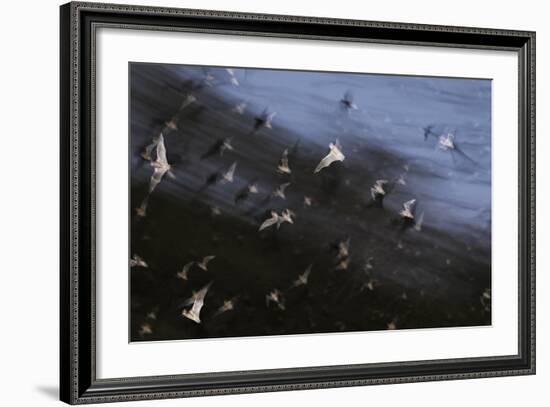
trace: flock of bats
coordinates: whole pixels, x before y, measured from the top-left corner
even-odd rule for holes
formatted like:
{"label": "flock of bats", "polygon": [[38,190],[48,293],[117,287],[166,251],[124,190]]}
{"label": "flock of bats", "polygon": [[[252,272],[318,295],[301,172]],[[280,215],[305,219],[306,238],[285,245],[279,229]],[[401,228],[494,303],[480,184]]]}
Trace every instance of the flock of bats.
{"label": "flock of bats", "polygon": [[[178,123],[187,107],[198,102],[195,95],[188,93],[177,111],[169,120],[164,122],[163,128],[141,152],[141,157],[150,163],[152,170],[147,194],[135,212],[139,218],[146,217],[150,196],[165,177],[176,178],[167,159],[165,136],[168,132],[178,130]],[[454,163],[457,155],[463,158],[472,165],[477,166],[476,162],[468,156],[456,142],[454,132],[435,133],[433,124],[423,129],[425,141],[433,137],[439,149],[449,152]],[[405,164],[405,172],[392,179],[377,179],[370,189],[371,200],[366,207],[383,207],[384,200],[397,185],[406,185],[405,177],[409,169]],[[201,325],[201,311],[213,281],[197,290],[181,304],[181,316]],[[403,203],[398,215],[400,234],[411,228],[417,231],[421,231],[424,213],[416,214],[417,202],[415,198]],[[344,150],[338,139],[329,144],[327,153],[312,170],[313,174],[318,174],[335,163],[345,161]],[[295,214],[290,208],[278,212],[273,210],[258,226],[258,232],[272,227],[279,229],[284,223],[293,224]],[[225,69],[226,78],[219,78],[205,70],[204,77],[192,88],[197,91],[203,88],[227,83],[233,86],[239,86],[239,81],[232,69]],[[236,160],[230,166],[207,175],[203,188],[234,182],[237,165]],[[218,140],[201,155],[200,160],[223,155],[225,151],[233,150],[232,135]],[[254,135],[264,129],[271,129],[276,113],[266,109],[259,115],[255,116],[249,135]],[[188,280],[190,271],[194,268],[208,271],[208,263],[214,259],[215,255],[209,255],[200,260],[187,262],[176,276],[182,280]],[[350,239],[337,243],[336,270],[348,269]],[[273,289],[265,296],[266,306],[274,306],[280,310],[285,310],[285,297],[283,292],[278,289]],[[257,181],[251,181],[234,196],[236,204],[259,191]],[[283,176],[289,175],[293,172],[289,162],[289,152],[286,148],[280,156],[276,172]],[[359,109],[348,90],[337,103],[344,112],[349,115],[355,110]],[[289,289],[307,285],[313,266],[311,263],[296,279]],[[234,310],[237,298],[224,299],[214,316]],[[285,190],[291,182],[284,182],[273,190],[269,198],[286,199]],[[136,253],[130,260],[130,267],[148,268],[147,262]],[[138,331],[141,337],[152,333],[151,323],[143,323]],[[239,102],[231,111],[236,114],[243,115],[247,107],[246,102]],[[490,290],[486,290],[480,299],[485,308],[490,301]],[[306,207],[312,205],[312,198],[305,195],[303,203]],[[371,280],[365,285],[369,290],[373,290],[375,281]],[[395,319],[387,324],[388,329],[396,329]],[[212,215],[220,214],[219,208],[212,208]],[[147,315],[152,320],[156,319],[156,314],[152,312]]]}

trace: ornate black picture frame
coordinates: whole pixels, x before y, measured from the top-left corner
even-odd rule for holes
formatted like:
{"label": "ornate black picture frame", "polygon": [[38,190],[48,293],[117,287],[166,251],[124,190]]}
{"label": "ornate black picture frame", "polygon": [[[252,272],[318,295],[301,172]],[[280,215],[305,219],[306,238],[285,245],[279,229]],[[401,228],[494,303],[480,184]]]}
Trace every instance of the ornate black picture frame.
{"label": "ornate black picture frame", "polygon": [[[535,32],[520,31],[288,16],[73,2],[61,6],[60,71],[61,115],[61,164],[60,325],[60,393],[62,402],[76,404],[304,389],[517,375],[535,374]],[[95,29],[100,26],[110,26],[134,30],[161,30],[340,41],[512,51],[518,53],[519,67],[519,157],[518,180],[519,223],[517,240],[519,249],[518,279],[519,317],[519,352],[513,355],[424,361],[379,363],[230,372],[103,379],[96,378],[95,259],[95,56],[94,41]]]}

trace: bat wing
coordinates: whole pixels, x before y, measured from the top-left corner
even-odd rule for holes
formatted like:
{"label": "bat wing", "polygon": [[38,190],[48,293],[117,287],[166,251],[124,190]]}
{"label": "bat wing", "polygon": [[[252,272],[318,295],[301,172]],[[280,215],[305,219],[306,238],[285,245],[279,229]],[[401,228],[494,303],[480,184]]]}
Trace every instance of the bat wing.
{"label": "bat wing", "polygon": [[152,156],[153,151],[154,151],[157,146],[159,138],[157,137],[155,137],[152,143],[146,146],[142,154],[142,157],[146,160],[150,161]]}
{"label": "bat wing", "polygon": [[269,227],[270,227],[278,222],[278,217],[276,216],[274,216],[264,221],[261,225],[259,229],[259,231],[263,230]]}
{"label": "bat wing", "polygon": [[223,140],[219,140],[209,148],[200,158],[202,160],[203,160],[219,152],[220,149],[223,144]]}
{"label": "bat wing", "polygon": [[321,160],[317,166],[314,171],[314,173],[317,173],[323,169],[331,165],[336,159],[333,153],[331,152]]}
{"label": "bat wing", "polygon": [[461,156],[471,163],[475,165],[477,165],[477,162],[476,162],[470,157],[460,148],[455,144],[455,151]]}
{"label": "bat wing", "polygon": [[167,169],[163,167],[161,168],[155,168],[154,172],[151,178],[149,186],[149,193],[152,193],[153,191],[161,181],[164,175],[167,171]]}
{"label": "bat wing", "polygon": [[157,145],[157,159],[160,163],[167,164],[166,149],[164,141],[164,138],[162,134],[160,134],[159,137]]}

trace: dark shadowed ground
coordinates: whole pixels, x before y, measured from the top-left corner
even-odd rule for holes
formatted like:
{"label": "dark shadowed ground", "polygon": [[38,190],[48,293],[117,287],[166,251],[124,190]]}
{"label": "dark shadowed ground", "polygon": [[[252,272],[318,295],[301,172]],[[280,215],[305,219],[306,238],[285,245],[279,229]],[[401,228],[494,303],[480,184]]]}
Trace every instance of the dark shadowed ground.
{"label": "dark shadowed ground", "polygon": [[[347,331],[486,325],[491,323],[489,301],[482,296],[491,286],[490,81],[260,70],[234,70],[240,86],[231,85],[226,70],[167,65],[131,64],[130,228],[131,252],[143,258],[149,267],[130,268],[130,337],[131,341],[269,335]],[[135,210],[147,194],[152,167],[139,153],[162,131],[175,180],[165,176],[149,198],[146,217],[137,217]],[[392,179],[404,174],[407,185],[399,185],[386,197],[383,208],[368,207],[371,187],[378,178]],[[417,214],[424,212],[423,229],[400,232],[396,222],[403,201],[417,199]],[[182,303],[208,282],[214,282],[206,296],[200,325],[181,316]],[[433,124],[433,133],[456,132],[456,142],[475,163],[437,148],[437,136],[430,136],[425,142],[423,127]],[[347,158],[314,175],[314,168],[337,137]],[[288,208],[296,213],[294,223],[257,231],[272,210],[281,211]],[[237,161],[234,182],[204,186],[209,175],[228,166]],[[337,271],[336,243],[350,239],[349,268]],[[206,272],[193,265],[185,282],[176,275],[185,264],[215,254]],[[200,159],[217,140],[229,136],[234,150]],[[277,113],[272,127],[253,132],[253,125],[264,109]],[[284,293],[285,310],[266,304],[265,296],[276,287]],[[260,192],[236,204],[235,195],[251,181],[257,181]],[[289,150],[290,175],[277,174],[277,166],[284,148]],[[347,113],[340,102],[346,90],[351,90],[358,109]],[[283,182],[290,182],[285,199],[269,197],[271,191]],[[312,264],[308,285],[292,288],[293,282]],[[224,300],[236,298],[234,310],[215,315]],[[198,100],[178,112],[182,102],[191,93]],[[247,103],[242,115],[232,110],[238,103]],[[175,118],[177,130],[166,128],[165,123]],[[312,199],[311,206],[304,206],[304,195]],[[142,332],[145,324],[151,332]]]}

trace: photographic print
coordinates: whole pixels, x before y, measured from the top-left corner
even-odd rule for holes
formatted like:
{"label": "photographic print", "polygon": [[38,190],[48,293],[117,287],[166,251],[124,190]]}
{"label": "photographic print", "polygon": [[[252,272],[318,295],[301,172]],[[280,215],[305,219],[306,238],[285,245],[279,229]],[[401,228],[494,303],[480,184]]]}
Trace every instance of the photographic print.
{"label": "photographic print", "polygon": [[161,64],[129,63],[130,134],[129,139],[130,203],[129,207],[130,231],[129,275],[130,282],[129,341],[145,341],[476,326],[491,325],[491,79],[481,79]]}

